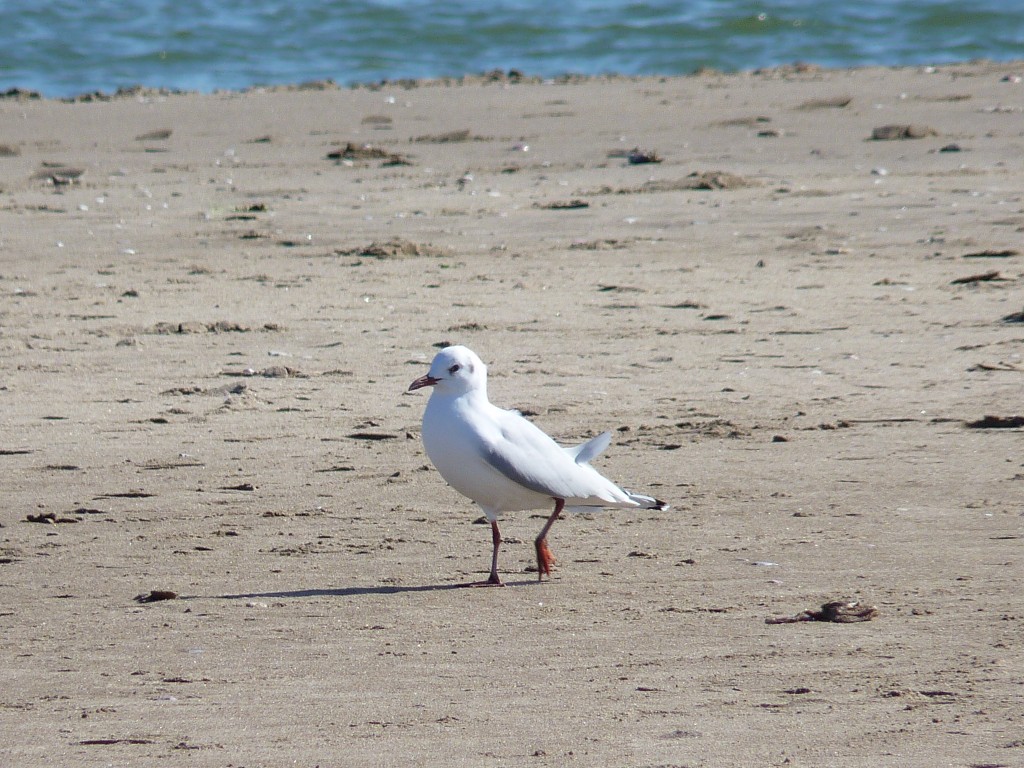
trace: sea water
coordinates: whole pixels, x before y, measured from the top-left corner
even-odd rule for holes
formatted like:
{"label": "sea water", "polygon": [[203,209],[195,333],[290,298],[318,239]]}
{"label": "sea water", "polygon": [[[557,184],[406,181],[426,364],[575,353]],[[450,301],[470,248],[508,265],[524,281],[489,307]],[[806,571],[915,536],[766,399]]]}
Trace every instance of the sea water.
{"label": "sea water", "polygon": [[407,78],[437,78],[504,69],[550,78],[564,74],[681,75],[705,67],[729,72],[804,61],[828,67],[937,64],[981,58],[997,60],[1024,59],[1024,0],[857,0],[851,3],[816,0],[695,0],[691,2],[598,2],[594,0],[478,0],[349,2],[332,0],[0,0],[0,91],[18,87],[56,98],[137,85],[182,90],[208,91],[332,79],[341,85]]}

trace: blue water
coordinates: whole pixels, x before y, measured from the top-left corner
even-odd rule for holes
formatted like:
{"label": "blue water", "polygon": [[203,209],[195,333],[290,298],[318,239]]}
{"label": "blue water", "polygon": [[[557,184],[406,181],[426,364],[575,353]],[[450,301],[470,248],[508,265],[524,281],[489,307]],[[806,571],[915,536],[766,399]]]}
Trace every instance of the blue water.
{"label": "blue water", "polygon": [[546,77],[569,73],[686,74],[702,66],[731,71],[803,61],[828,66],[938,64],[975,58],[1024,59],[1024,0],[855,0],[846,3],[821,0],[696,0],[692,2],[597,2],[593,0],[479,0],[354,2],[317,0],[0,0],[0,90],[18,87],[60,97],[135,85],[205,91],[329,79],[345,84],[404,78],[433,78],[511,69]]}

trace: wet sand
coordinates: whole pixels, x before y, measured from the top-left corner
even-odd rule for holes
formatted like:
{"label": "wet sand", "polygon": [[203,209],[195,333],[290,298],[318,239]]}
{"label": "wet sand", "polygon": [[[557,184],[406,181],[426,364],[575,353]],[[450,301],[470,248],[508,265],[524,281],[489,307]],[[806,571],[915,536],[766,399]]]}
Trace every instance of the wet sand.
{"label": "wet sand", "polygon": [[[14,766],[120,765],[797,766],[1017,765],[1024,761],[1022,635],[1024,256],[1024,64],[977,63],[928,69],[784,69],[752,74],[543,83],[484,82],[204,95],[138,94],[87,103],[0,99],[0,400],[5,503],[0,512],[0,758]],[[490,365],[492,402],[521,410],[566,444],[612,429],[613,445],[595,464],[615,481],[670,501],[670,512],[607,511],[560,520],[549,538],[559,564],[551,581],[537,584],[532,543],[547,511],[506,516],[501,589],[457,589],[487,573],[491,539],[476,507],[445,486],[424,455],[417,432],[426,394],[404,392],[445,342],[468,344]],[[878,608],[869,621],[768,623],[835,599]],[[137,603],[156,589],[174,599]]]}

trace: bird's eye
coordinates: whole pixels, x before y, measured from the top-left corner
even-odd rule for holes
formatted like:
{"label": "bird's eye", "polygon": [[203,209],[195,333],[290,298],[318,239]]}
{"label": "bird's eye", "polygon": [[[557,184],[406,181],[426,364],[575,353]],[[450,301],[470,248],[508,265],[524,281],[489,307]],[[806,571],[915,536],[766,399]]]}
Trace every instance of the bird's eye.
{"label": "bird's eye", "polygon": [[449,367],[448,372],[453,375],[458,372],[461,368],[462,367],[458,364],[453,364],[453,365]]}

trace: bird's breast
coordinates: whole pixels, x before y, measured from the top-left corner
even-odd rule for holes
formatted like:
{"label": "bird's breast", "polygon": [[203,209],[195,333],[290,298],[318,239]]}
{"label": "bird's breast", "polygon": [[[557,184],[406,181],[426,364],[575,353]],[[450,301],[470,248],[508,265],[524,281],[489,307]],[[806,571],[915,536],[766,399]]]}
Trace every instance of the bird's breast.
{"label": "bird's breast", "polygon": [[464,403],[444,400],[436,404],[432,398],[425,411],[422,428],[422,439],[427,455],[446,482],[459,492],[489,510],[497,511],[535,508],[547,504],[546,498],[512,481],[488,463],[482,451],[488,422],[485,413],[471,413]]}

